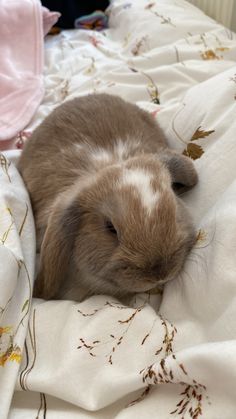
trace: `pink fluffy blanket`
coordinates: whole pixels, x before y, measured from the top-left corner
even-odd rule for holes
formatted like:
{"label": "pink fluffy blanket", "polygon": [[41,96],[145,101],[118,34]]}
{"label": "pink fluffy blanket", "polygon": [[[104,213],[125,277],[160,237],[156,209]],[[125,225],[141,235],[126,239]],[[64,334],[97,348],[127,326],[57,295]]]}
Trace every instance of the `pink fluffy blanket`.
{"label": "pink fluffy blanket", "polygon": [[47,9],[42,7],[39,0],[0,0],[0,150],[11,148],[15,147],[15,139],[20,131],[29,123],[44,95],[43,79],[42,75],[43,67],[43,37],[58,19],[60,14],[55,12],[51,12]]}

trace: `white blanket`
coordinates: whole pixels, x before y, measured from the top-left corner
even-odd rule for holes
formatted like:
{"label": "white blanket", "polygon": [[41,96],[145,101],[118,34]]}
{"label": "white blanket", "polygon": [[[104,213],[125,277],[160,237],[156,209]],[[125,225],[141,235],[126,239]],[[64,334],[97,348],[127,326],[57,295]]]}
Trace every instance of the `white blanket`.
{"label": "white blanket", "polygon": [[45,302],[41,300],[33,300],[27,338],[23,349],[28,316],[30,285],[33,276],[35,239],[31,212],[25,188],[11,162],[10,168],[2,157],[0,171],[0,239],[0,304],[2,315],[0,322],[0,418],[6,418],[22,352],[23,357],[9,414],[9,419],[76,419],[187,418],[198,419],[235,419],[236,415],[236,145],[235,137],[236,127],[236,36],[207,17],[197,9],[183,0],[114,0],[110,8],[110,28],[102,33],[86,31],[68,31],[47,40],[45,77],[46,96],[28,130],[32,130],[53,108],[65,100],[94,91],[117,94],[151,111],[165,130],[171,146],[194,157],[199,176],[199,185],[182,197],[193,214],[199,232],[197,242],[180,276],[165,286],[163,294],[137,296],[134,308],[123,306],[117,300],[104,296],[95,296],[80,304],[69,301]]}

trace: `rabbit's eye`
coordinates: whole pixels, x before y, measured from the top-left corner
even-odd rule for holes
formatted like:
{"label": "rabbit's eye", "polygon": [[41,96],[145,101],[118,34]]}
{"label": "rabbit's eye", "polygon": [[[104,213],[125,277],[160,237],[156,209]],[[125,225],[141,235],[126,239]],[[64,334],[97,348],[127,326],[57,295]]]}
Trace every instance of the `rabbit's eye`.
{"label": "rabbit's eye", "polygon": [[117,232],[114,226],[111,221],[107,220],[105,223],[106,230],[110,233],[114,235],[117,235]]}
{"label": "rabbit's eye", "polygon": [[179,194],[184,190],[184,185],[180,183],[175,182],[173,183],[172,184],[172,188],[174,192],[178,195]]}

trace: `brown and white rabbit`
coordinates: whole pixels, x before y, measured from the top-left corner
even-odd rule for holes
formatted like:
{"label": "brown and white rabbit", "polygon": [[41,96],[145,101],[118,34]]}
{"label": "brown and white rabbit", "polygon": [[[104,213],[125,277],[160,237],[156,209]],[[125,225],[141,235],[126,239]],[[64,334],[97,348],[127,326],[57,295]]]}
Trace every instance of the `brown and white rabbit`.
{"label": "brown and white rabbit", "polygon": [[29,191],[35,216],[38,249],[41,248],[40,266],[35,286],[35,296],[47,299],[58,298],[69,298],[79,301],[92,294],[108,294],[120,297],[130,296],[135,293],[147,291],[175,277],[181,269],[187,256],[195,241],[195,232],[190,215],[178,196],[174,193],[172,184],[176,183],[192,188],[197,182],[197,175],[191,160],[169,149],[164,134],[151,115],[137,107],[115,96],[103,94],[92,94],[69,101],[56,108],[35,131],[26,145],[19,162],[19,169]]}

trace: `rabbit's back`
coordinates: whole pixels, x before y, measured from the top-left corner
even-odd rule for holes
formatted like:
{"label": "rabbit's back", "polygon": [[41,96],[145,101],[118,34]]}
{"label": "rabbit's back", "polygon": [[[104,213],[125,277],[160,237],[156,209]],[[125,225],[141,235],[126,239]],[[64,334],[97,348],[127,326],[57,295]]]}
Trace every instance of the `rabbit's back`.
{"label": "rabbit's back", "polygon": [[102,155],[107,156],[117,147],[117,157],[126,143],[126,155],[144,152],[157,152],[160,147],[166,146],[164,136],[161,130],[155,122],[153,117],[135,105],[126,102],[120,98],[105,94],[94,94],[76,98],[63,104],[54,110],[36,129],[24,149],[18,165],[30,194],[35,213],[41,208],[49,205],[59,193],[71,185],[85,170],[89,174],[94,167],[93,160]]}

